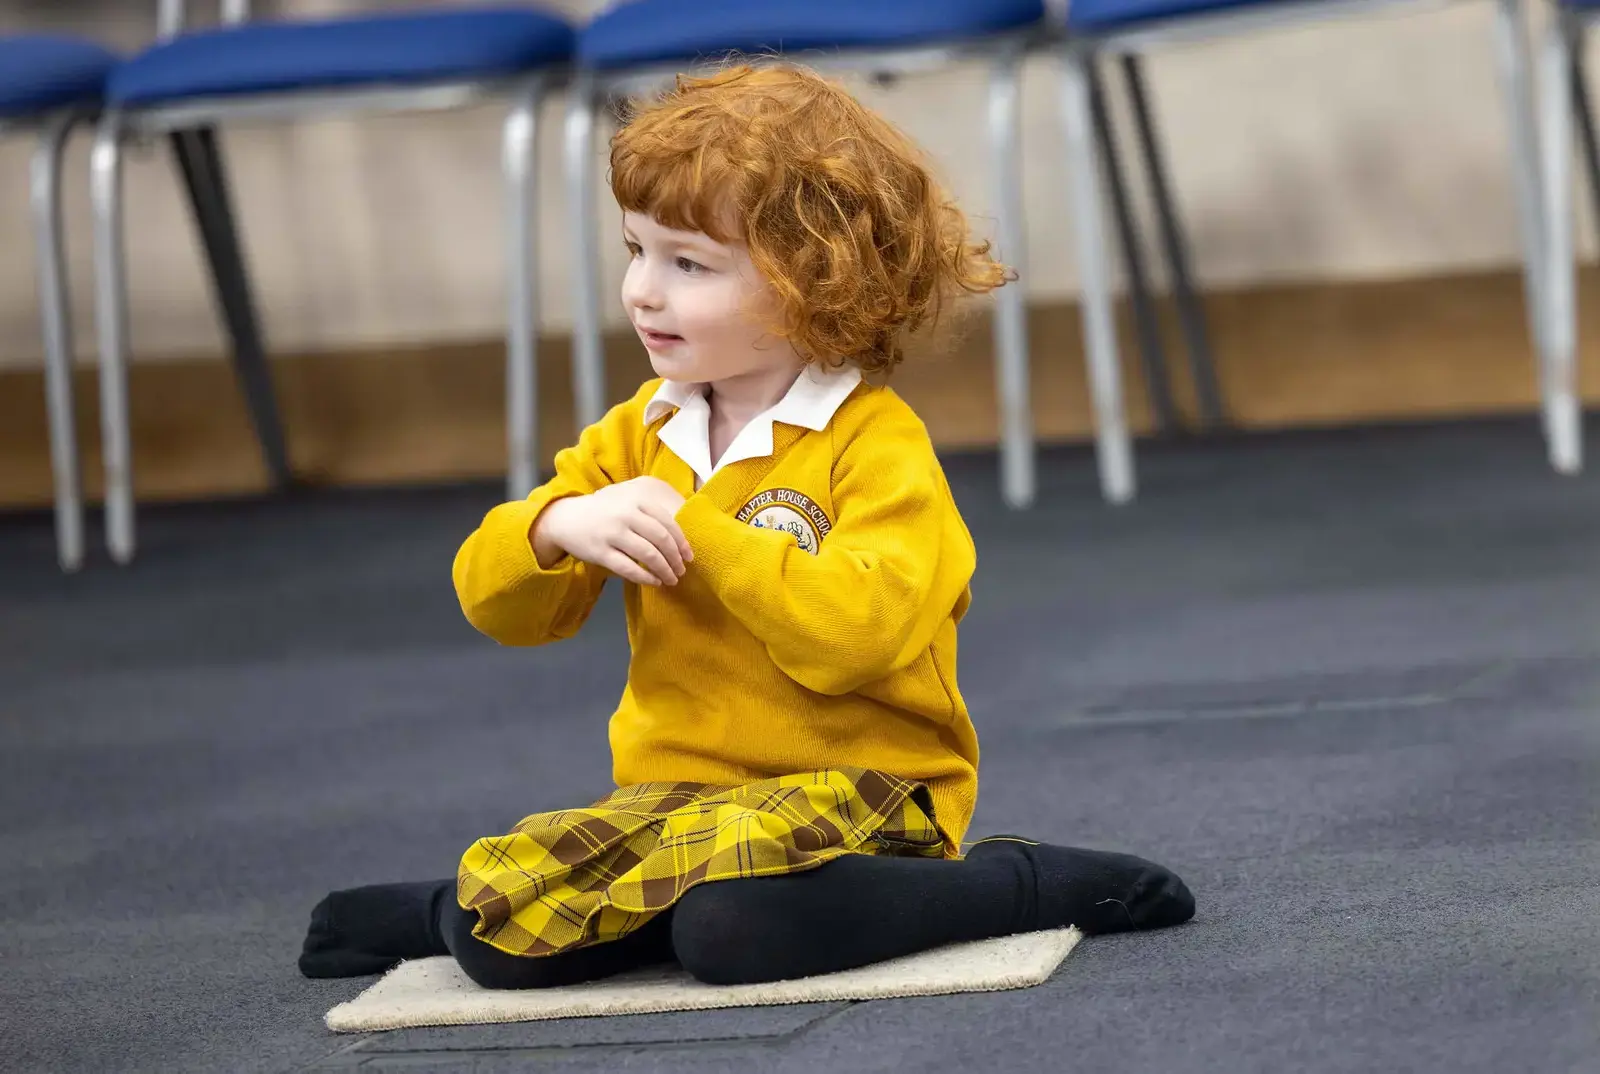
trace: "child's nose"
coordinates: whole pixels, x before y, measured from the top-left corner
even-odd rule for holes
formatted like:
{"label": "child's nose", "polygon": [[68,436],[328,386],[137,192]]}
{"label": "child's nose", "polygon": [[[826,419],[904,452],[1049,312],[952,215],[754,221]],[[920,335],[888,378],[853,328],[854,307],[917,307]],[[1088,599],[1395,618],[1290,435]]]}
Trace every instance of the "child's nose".
{"label": "child's nose", "polygon": [[630,307],[654,309],[660,308],[664,301],[662,293],[653,276],[648,270],[629,271],[624,283],[624,300]]}

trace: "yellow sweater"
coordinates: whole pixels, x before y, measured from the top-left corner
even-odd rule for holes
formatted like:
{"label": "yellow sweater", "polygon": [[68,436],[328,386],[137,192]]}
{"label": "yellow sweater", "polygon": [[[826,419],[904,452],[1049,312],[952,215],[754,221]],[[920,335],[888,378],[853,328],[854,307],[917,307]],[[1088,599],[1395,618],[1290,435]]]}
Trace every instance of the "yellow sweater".
{"label": "yellow sweater", "polygon": [[696,491],[693,471],[655,436],[664,418],[646,427],[644,410],[660,382],[652,381],[590,428],[556,458],[556,476],[525,499],[493,508],[457,553],[452,574],[461,606],[473,627],[504,645],[537,645],[574,635],[589,614],[610,572],[567,557],[545,571],[534,556],[528,534],[541,511],[552,501],[646,474],[664,480],[687,498],[677,517],[695,557],[676,587],[625,585],[631,657],[627,686],[608,728],[616,782],[688,781],[730,785],[845,764],[880,770],[927,784],[951,855],[966,831],[976,800],[978,741],[956,681],[957,625],[969,606],[975,551],[923,424],[889,388],[858,385],[822,431],[775,423],[772,455],[728,464]]}

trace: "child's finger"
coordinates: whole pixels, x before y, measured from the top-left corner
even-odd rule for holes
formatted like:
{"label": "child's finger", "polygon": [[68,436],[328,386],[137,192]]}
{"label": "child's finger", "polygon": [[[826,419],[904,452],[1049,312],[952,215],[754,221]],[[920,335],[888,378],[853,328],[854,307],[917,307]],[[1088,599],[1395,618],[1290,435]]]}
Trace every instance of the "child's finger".
{"label": "child's finger", "polygon": [[659,580],[621,551],[613,548],[600,557],[600,565],[622,579],[642,585],[655,586],[660,584]]}
{"label": "child's finger", "polygon": [[676,584],[679,577],[660,550],[645,537],[639,533],[629,530],[620,536],[615,543],[616,548],[663,583],[670,585]]}
{"label": "child's finger", "polygon": [[685,564],[693,561],[693,551],[676,520],[675,511],[663,503],[651,500],[647,500],[640,503],[641,510],[664,526],[678,547],[680,557]]}
{"label": "child's finger", "polygon": [[674,574],[675,578],[681,577],[685,572],[684,561],[679,543],[661,522],[647,514],[642,513],[635,521],[635,530],[661,552]]}

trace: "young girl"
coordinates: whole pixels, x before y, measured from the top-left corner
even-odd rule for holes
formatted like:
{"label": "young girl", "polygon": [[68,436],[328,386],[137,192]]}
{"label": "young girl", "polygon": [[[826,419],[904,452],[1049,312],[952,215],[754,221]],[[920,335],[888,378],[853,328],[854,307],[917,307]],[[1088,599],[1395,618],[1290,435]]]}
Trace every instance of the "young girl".
{"label": "young girl", "polygon": [[968,607],[976,553],[923,424],[893,390],[868,383],[901,362],[903,340],[957,294],[989,292],[1007,280],[902,136],[841,89],[805,69],[769,66],[689,80],[633,118],[612,142],[611,177],[630,257],[622,301],[658,375],[556,457],[556,476],[527,499],[494,508],[457,553],[453,581],[468,621],[502,645],[539,645],[575,634],[610,576],[624,581],[631,656],[627,687],[609,726],[617,790],[590,807],[537,815],[468,849],[453,880],[336,890],[315,908],[299,966],[310,977],[377,973],[404,959],[451,953],[471,979],[493,989],[569,984],[673,959],[707,983],[757,982],[839,971],[957,941],[1074,925],[1091,934],[1178,924],[1193,916],[1194,898],[1172,872],[1135,857],[997,836],[961,850],[977,794],[978,743],[956,680],[957,629]]}

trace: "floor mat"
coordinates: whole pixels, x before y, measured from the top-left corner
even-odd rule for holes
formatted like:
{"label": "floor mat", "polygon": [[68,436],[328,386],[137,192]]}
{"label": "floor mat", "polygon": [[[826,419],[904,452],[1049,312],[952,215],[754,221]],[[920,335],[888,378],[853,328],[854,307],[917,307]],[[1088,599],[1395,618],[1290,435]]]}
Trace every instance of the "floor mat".
{"label": "floor mat", "polygon": [[674,966],[648,970],[581,985],[528,991],[490,991],[468,981],[452,958],[439,957],[403,962],[355,999],[331,1009],[324,1020],[330,1029],[341,1032],[366,1032],[409,1027],[526,1021],[746,1006],[875,999],[1026,988],[1044,982],[1083,936],[1070,927],[950,946],[841,973],[763,984],[726,986],[702,985]]}

